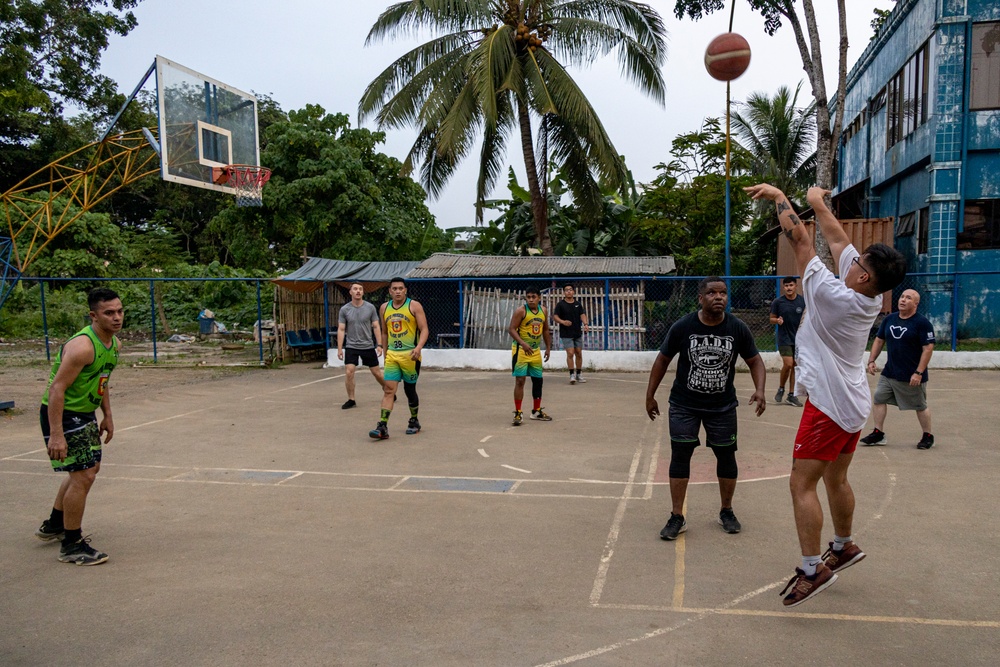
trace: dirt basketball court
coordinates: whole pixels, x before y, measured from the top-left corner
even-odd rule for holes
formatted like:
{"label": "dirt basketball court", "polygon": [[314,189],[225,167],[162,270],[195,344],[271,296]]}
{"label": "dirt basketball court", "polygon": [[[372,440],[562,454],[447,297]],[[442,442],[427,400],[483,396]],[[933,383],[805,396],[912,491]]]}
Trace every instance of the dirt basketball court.
{"label": "dirt basketball court", "polygon": [[[305,363],[279,369],[118,369],[111,382],[116,430],[88,504],[83,530],[111,561],[89,569],[56,562],[58,545],[39,542],[32,533],[48,512],[60,478],[49,470],[37,423],[37,405],[49,369],[39,364],[1,369],[3,387],[18,395],[19,414],[0,418],[0,552],[4,630],[0,639],[0,665],[753,665],[993,665],[1000,645],[1000,598],[989,591],[998,562],[992,519],[1000,458],[991,403],[1000,373],[987,371],[932,371],[929,394],[937,445],[918,452],[919,427],[913,414],[889,411],[887,447],[859,448],[851,474],[858,501],[854,536],[869,557],[817,598],[786,612],[778,594],[799,561],[787,484],[791,444],[801,409],[771,404],[760,419],[740,406],[739,483],[734,505],[745,530],[734,536],[720,530],[713,456],[702,447],[695,454],[687,510],[688,532],[674,543],[657,537],[669,513],[669,441],[664,418],[651,423],[644,414],[645,374],[591,373],[588,384],[569,386],[565,373],[546,373],[544,405],[555,421],[510,427],[513,382],[507,373],[424,371],[419,384],[423,433],[406,437],[404,399],[389,421],[391,439],[377,443],[366,436],[377,417],[378,388],[365,371],[358,374],[358,408],[345,411],[342,371]],[[739,374],[736,385],[744,402],[751,392],[749,374]],[[672,372],[657,395],[665,407]]]}

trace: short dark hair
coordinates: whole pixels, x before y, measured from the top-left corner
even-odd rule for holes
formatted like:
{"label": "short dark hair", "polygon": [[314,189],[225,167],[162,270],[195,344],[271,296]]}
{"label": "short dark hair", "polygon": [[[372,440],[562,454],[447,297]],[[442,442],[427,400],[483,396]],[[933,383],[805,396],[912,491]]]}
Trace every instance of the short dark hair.
{"label": "short dark hair", "polygon": [[567,282],[563,284],[563,289],[570,288],[575,290],[575,285],[571,282]]}
{"label": "short dark hair", "polygon": [[867,247],[863,254],[866,260],[867,268],[874,273],[873,277],[876,287],[880,293],[892,290],[904,281],[907,271],[907,263],[905,257],[897,250],[887,245],[880,243],[874,243]]}
{"label": "short dark hair", "polygon": [[88,308],[95,313],[100,303],[121,299],[120,296],[114,291],[108,288],[96,288],[90,291],[87,298],[88,304]]}
{"label": "short dark hair", "polygon": [[787,276],[782,279],[782,285],[783,285],[791,283],[795,283],[797,282],[797,278],[793,276]]}
{"label": "short dark hair", "polygon": [[529,286],[525,291],[526,296],[530,294],[540,295],[541,294],[539,289],[535,286]]}
{"label": "short dark hair", "polygon": [[393,277],[389,282],[390,286],[395,283],[400,283],[406,286],[405,278],[401,277],[397,276],[398,277]]}
{"label": "short dark hair", "polygon": [[707,288],[710,283],[719,282],[726,283],[721,277],[717,276],[707,276],[701,280],[698,284],[698,295],[704,294],[707,290]]}

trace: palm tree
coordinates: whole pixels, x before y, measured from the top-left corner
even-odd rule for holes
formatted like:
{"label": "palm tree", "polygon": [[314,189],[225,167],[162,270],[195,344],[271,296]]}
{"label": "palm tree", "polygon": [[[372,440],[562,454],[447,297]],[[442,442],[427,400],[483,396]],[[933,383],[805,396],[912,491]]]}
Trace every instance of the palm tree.
{"label": "palm tree", "polygon": [[[435,37],[400,57],[370,83],[358,105],[360,121],[374,115],[380,128],[416,127],[419,133],[403,165],[409,170],[420,163],[420,179],[430,196],[437,196],[462,159],[473,151],[481,134],[479,176],[476,188],[477,222],[482,220],[482,204],[503,170],[507,141],[517,129],[527,175],[536,240],[544,255],[554,254],[548,230],[546,199],[542,184],[549,159],[563,165],[576,202],[595,217],[600,215],[602,196],[596,180],[621,186],[625,181],[624,164],[588,100],[564,67],[568,65],[586,65],[616,49],[623,75],[662,105],[665,91],[660,69],[665,59],[665,29],[659,15],[648,5],[626,0],[410,0],[391,5],[377,20],[366,39],[369,44],[387,37],[430,31]],[[532,121],[539,125],[539,148],[533,140]]]}
{"label": "palm tree", "polygon": [[751,170],[755,176],[778,187],[791,198],[797,198],[816,178],[816,155],[814,151],[815,123],[815,101],[803,109],[796,107],[802,82],[800,82],[793,93],[785,86],[780,87],[772,99],[765,93],[753,93],[746,102],[746,112],[735,112],[732,117],[734,131],[738,137],[737,145],[748,156]]}

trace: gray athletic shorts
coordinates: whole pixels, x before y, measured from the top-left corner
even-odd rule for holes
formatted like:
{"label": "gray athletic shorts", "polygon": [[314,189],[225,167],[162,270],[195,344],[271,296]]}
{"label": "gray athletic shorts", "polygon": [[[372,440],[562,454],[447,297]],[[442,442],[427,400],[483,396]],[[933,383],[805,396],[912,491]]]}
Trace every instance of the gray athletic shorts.
{"label": "gray athletic shorts", "polygon": [[927,409],[926,396],[926,382],[916,387],[911,386],[906,382],[890,379],[883,375],[879,379],[873,398],[874,404],[887,404],[896,405],[901,410],[911,410],[922,411]]}
{"label": "gray athletic shorts", "polygon": [[560,339],[563,350],[573,348],[578,349],[582,349],[582,336],[577,338],[562,338]]}

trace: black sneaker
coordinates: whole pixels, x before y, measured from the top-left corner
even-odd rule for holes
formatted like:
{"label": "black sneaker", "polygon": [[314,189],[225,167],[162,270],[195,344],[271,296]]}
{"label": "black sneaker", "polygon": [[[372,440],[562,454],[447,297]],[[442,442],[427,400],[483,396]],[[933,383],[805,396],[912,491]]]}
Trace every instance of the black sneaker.
{"label": "black sneaker", "polygon": [[405,432],[407,434],[414,434],[418,433],[421,429],[421,425],[416,417],[411,417],[408,422],[407,428]]}
{"label": "black sneaker", "polygon": [[885,433],[879,429],[875,428],[872,433],[860,440],[861,444],[865,446],[882,446],[887,444]]}
{"label": "black sneaker", "polygon": [[388,439],[389,435],[387,429],[387,422],[383,421],[379,421],[374,429],[369,432],[369,436],[374,439]]}
{"label": "black sneaker", "polygon": [[775,395],[774,400],[775,402],[780,404],[784,397],[785,390],[782,386]]}
{"label": "black sneaker", "polygon": [[785,400],[785,403],[797,407],[803,407],[803,405],[794,394],[789,394]]}
{"label": "black sneaker", "polygon": [[660,533],[661,539],[669,541],[676,540],[679,534],[685,532],[687,528],[685,519],[683,515],[675,514],[671,513],[669,520]]}
{"label": "black sneaker", "polygon": [[58,560],[65,563],[74,563],[77,565],[96,565],[104,562],[110,559],[108,555],[93,548],[89,545],[90,539],[88,536],[68,546],[62,546]]}
{"label": "black sneaker", "polygon": [[735,534],[741,532],[741,525],[736,517],[732,508],[723,508],[720,512],[718,522],[728,534]]}
{"label": "black sneaker", "polygon": [[355,400],[353,399],[349,399],[342,405],[342,409],[349,409],[354,407],[357,405]]}
{"label": "black sneaker", "polygon": [[63,527],[56,527],[51,524],[49,520],[45,520],[35,532],[35,536],[42,541],[62,540],[65,535],[65,531]]}
{"label": "black sneaker", "polygon": [[934,437],[932,434],[925,432],[922,437],[917,446],[918,449],[924,450],[929,449],[934,446]]}

